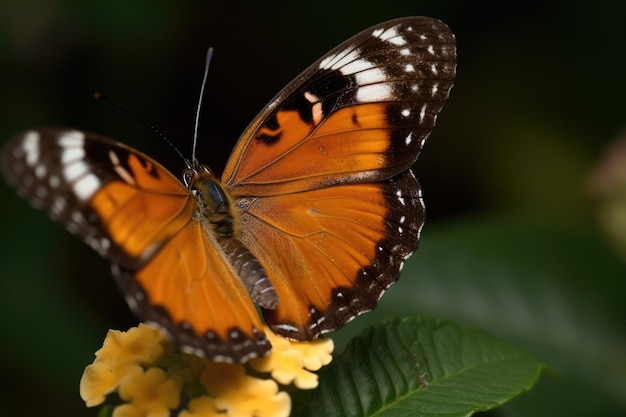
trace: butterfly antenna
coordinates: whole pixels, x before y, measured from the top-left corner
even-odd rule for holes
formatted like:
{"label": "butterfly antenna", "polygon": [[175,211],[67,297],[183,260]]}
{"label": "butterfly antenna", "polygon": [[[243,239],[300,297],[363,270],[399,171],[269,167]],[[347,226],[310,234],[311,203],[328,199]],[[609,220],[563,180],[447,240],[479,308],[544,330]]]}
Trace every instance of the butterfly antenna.
{"label": "butterfly antenna", "polygon": [[200,115],[203,99],[205,92],[206,83],[208,76],[208,72],[209,68],[212,58],[214,50],[211,46],[207,52],[206,56],[204,72],[196,111],[194,129],[192,149],[192,162],[194,165],[197,164],[196,156],[196,152],[198,136]]}
{"label": "butterfly antenna", "polygon": [[94,100],[102,100],[107,102],[111,104],[121,110],[129,114],[137,120],[149,128],[166,142],[169,146],[173,148],[176,153],[182,158],[188,168],[192,167],[190,163],[172,142],[157,128],[151,123],[146,120],[137,114],[132,110],[124,105],[112,99],[106,95],[100,92],[96,92],[94,95]]}

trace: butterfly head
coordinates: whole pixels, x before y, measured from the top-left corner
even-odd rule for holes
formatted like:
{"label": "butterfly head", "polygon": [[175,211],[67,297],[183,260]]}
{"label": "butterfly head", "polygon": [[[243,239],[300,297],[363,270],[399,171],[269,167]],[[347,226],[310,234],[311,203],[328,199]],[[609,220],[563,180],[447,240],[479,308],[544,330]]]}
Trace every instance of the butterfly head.
{"label": "butterfly head", "polygon": [[187,168],[183,171],[182,175],[182,179],[185,186],[191,191],[197,182],[203,178],[216,178],[212,170],[207,166],[195,161],[192,166],[190,163]]}
{"label": "butterfly head", "polygon": [[196,214],[211,230],[215,231],[216,235],[221,238],[230,238],[238,236],[239,230],[234,211],[234,206],[233,201],[228,192],[214,174],[210,168],[202,164],[196,163],[190,168],[185,169],[182,176],[184,184],[197,201],[197,207]]}

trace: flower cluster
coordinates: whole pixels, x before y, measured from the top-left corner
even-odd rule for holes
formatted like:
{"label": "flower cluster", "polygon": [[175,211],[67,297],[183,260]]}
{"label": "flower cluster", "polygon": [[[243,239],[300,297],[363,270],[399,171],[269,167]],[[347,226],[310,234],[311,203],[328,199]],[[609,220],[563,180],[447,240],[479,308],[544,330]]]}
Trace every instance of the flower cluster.
{"label": "flower cluster", "polygon": [[175,347],[159,330],[143,324],[126,332],[110,330],[101,349],[97,351],[95,361],[86,367],[80,382],[80,393],[88,408],[104,403],[109,394],[116,392],[123,403],[113,409],[113,417],[169,417],[174,412],[180,417],[244,417],[248,416],[265,417],[289,416],[291,408],[291,399],[278,385],[292,385],[300,389],[311,389],[317,387],[317,375],[312,372],[330,363],[333,344],[330,338],[311,342],[293,342],[273,334],[269,329],[265,329],[273,347],[272,352],[264,358],[255,358],[245,365],[237,364],[217,363],[177,351]]}

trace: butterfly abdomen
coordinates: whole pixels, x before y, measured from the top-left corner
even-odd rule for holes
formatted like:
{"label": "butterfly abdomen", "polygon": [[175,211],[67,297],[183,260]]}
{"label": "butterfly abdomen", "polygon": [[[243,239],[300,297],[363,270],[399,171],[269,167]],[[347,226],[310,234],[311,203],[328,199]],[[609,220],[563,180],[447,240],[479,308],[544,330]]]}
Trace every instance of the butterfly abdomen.
{"label": "butterfly abdomen", "polygon": [[260,306],[266,309],[274,309],[278,303],[278,297],[274,288],[265,270],[259,261],[240,240],[233,238],[219,241],[226,255],[237,274],[240,277],[252,299]]}

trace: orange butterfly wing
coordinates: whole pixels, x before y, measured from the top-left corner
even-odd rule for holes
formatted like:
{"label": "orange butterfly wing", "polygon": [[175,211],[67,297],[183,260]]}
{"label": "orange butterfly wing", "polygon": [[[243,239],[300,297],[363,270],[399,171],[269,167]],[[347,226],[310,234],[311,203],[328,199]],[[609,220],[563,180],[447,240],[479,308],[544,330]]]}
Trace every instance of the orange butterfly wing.
{"label": "orange butterfly wing", "polygon": [[263,263],[279,296],[279,305],[273,310],[264,310],[264,316],[275,332],[298,340],[312,339],[317,335],[337,328],[359,314],[373,309],[384,292],[395,280],[404,262],[416,247],[424,217],[424,209],[416,180],[411,172],[407,171],[391,179],[376,183],[352,184],[266,198],[254,199],[242,214],[242,240]]}
{"label": "orange butterfly wing", "polygon": [[267,353],[271,347],[262,331],[262,324],[255,307],[241,281],[216,240],[195,214],[197,207],[196,198],[171,174],[154,160],[131,148],[96,135],[67,129],[45,128],[31,131],[17,137],[4,148],[2,164],[6,179],[37,207],[43,208],[112,263],[115,277],[130,306],[143,320],[153,322],[163,328],[182,349],[202,354],[215,360],[240,361]]}
{"label": "orange butterfly wing", "polygon": [[252,357],[263,356],[271,347],[264,334],[261,321],[253,303],[237,275],[212,236],[201,223],[192,220],[182,229],[142,268],[136,271],[114,268],[114,273],[129,303],[143,320],[156,323],[163,328],[183,350],[218,361],[242,362]]}
{"label": "orange butterfly wing", "polygon": [[396,280],[404,261],[416,248],[424,216],[419,186],[409,168],[417,157],[451,89],[455,74],[455,51],[454,36],[445,24],[433,19],[417,17],[389,21],[360,33],[337,47],[311,66],[273,100],[250,125],[236,146],[221,178],[241,211],[241,239],[262,263],[274,285],[280,301],[274,310],[264,310],[265,319],[276,333],[297,339],[310,339],[321,333],[338,328],[359,314],[372,309],[386,288]]}
{"label": "orange butterfly wing", "polygon": [[272,100],[246,130],[235,147],[221,179],[235,196],[270,196],[353,182],[377,181],[400,173],[412,165],[434,125],[452,86],[455,75],[455,47],[453,34],[445,24],[431,18],[416,17],[392,20],[366,30],[336,47],[306,70]]}

